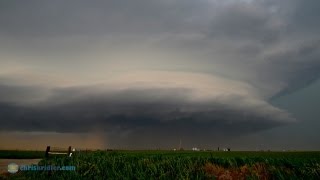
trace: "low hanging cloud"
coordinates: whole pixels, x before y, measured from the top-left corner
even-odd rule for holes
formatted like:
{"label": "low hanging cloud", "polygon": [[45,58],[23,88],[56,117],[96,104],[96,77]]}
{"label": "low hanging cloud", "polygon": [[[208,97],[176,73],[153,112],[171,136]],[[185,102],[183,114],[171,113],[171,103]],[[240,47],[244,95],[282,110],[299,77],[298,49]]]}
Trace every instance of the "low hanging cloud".
{"label": "low hanging cloud", "polygon": [[162,135],[185,136],[192,132],[195,137],[209,135],[222,136],[226,137],[247,134],[291,123],[295,121],[289,113],[272,106],[254,94],[254,90],[250,85],[239,82],[202,74],[170,72],[141,72],[131,73],[112,79],[104,84],[90,87],[75,87],[56,89],[52,89],[50,95],[45,100],[24,102],[12,98],[11,105],[2,103],[1,107],[2,131],[52,131],[65,133],[69,132],[82,133],[98,130],[107,134],[117,133],[126,139],[141,135],[145,132],[151,133],[149,140]]}

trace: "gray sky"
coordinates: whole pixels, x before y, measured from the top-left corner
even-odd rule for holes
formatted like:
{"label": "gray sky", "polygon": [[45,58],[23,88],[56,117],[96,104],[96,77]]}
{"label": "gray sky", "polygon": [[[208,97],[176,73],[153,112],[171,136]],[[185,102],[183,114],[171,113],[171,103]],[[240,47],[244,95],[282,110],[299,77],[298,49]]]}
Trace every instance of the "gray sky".
{"label": "gray sky", "polygon": [[[320,133],[315,130],[320,116],[316,109],[320,101],[317,95],[320,88],[318,80],[320,75],[320,24],[318,20],[320,4],[319,0],[282,0],[229,0],[225,1],[211,0],[162,0],[84,1],[4,1],[0,4],[0,148],[32,148],[31,142],[38,142],[33,146],[39,149],[44,142],[55,144],[72,142],[77,146],[127,148],[174,148],[182,138],[185,147],[200,146],[204,148],[215,148],[219,146],[229,146],[236,149],[320,149],[315,140],[320,137]],[[57,140],[65,136],[66,140],[62,142]]]}

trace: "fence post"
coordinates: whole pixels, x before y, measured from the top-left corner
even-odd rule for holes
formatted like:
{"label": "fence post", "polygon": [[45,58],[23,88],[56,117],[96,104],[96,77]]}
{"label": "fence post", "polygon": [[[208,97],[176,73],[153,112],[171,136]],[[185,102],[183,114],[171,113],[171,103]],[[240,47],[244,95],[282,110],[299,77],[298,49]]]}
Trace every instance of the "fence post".
{"label": "fence post", "polygon": [[45,155],[46,159],[49,155],[50,150],[50,146],[47,146]]}
{"label": "fence post", "polygon": [[68,151],[68,156],[70,156],[71,152],[71,146],[69,146]]}

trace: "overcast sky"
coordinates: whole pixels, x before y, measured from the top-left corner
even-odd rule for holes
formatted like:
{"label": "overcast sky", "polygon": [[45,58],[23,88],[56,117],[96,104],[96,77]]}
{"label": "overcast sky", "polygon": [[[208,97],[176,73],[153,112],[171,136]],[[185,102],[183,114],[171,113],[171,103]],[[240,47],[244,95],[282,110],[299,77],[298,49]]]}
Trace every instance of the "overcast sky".
{"label": "overcast sky", "polygon": [[227,146],[236,149],[320,149],[320,144],[315,141],[320,138],[320,132],[314,127],[319,126],[320,81],[320,41],[319,0],[224,0],[160,0],[58,1],[0,1],[0,148],[41,148],[47,144],[83,146],[90,148],[176,148],[182,139],[184,148],[197,147],[212,148]]}

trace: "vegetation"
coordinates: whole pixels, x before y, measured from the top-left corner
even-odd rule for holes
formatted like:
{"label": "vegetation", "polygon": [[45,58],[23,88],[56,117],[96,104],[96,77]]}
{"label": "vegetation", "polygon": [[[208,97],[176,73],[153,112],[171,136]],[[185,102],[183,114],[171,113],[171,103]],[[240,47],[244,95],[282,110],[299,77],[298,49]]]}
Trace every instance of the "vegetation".
{"label": "vegetation", "polygon": [[33,159],[44,158],[45,155],[45,151],[31,151],[13,150],[0,150],[0,159]]}
{"label": "vegetation", "polygon": [[15,179],[116,179],[320,179],[320,152],[214,152],[164,151],[96,151],[92,152],[76,152],[72,157],[60,156],[54,156],[40,161],[39,165],[50,165],[63,166],[72,165],[76,167],[76,171],[25,171],[7,177]]}

